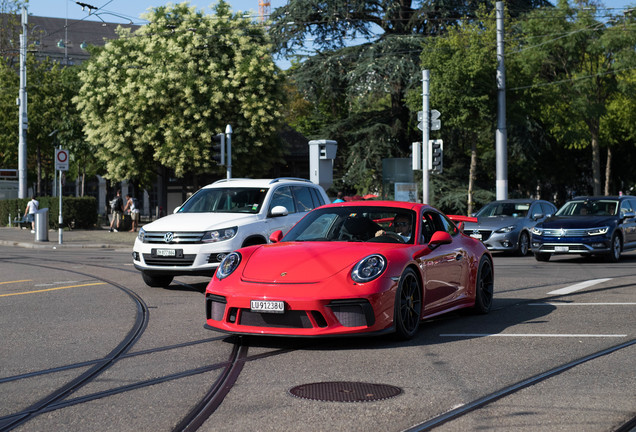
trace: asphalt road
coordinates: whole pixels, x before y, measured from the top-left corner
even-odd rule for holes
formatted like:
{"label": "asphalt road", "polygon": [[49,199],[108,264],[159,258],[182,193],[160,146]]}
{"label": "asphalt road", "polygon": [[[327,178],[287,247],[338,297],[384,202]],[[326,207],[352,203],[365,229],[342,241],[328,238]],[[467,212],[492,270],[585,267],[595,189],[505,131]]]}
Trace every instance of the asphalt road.
{"label": "asphalt road", "polygon": [[[396,343],[388,337],[315,340],[282,338],[234,338],[203,328],[205,278],[179,278],[166,290],[146,287],[131,262],[129,249],[27,248],[0,246],[0,329],[2,336],[0,363],[0,430],[39,431],[142,431],[197,430],[182,422],[214,388],[213,411],[197,429],[203,431],[400,431],[433,429],[442,430],[614,431],[636,417],[636,253],[625,254],[618,264],[567,257],[556,257],[542,264],[532,259],[495,255],[495,309],[486,317],[454,313],[423,323],[415,340]],[[289,392],[298,385],[329,382],[393,385],[401,391],[400,395],[370,402],[339,402],[302,399]],[[75,389],[68,385],[89,374],[93,375]]]}

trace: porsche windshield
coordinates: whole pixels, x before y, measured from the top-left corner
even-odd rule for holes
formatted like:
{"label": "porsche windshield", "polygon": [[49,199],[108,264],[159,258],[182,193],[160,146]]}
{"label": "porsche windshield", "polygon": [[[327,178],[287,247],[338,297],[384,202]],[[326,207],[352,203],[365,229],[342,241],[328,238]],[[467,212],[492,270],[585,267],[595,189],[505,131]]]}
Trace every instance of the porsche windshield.
{"label": "porsche windshield", "polygon": [[556,216],[613,216],[617,214],[618,204],[617,200],[574,200],[566,203],[562,208],[557,211]]}
{"label": "porsche windshield", "polygon": [[178,213],[204,213],[208,212],[225,213],[251,213],[255,214],[259,212],[261,208],[268,189],[264,188],[238,188],[211,188],[201,189],[191,196],[178,211]]}
{"label": "porsche windshield", "polygon": [[413,224],[415,213],[405,209],[386,207],[331,207],[312,211],[287,233],[282,241],[342,241],[365,242],[405,243],[413,243]]}

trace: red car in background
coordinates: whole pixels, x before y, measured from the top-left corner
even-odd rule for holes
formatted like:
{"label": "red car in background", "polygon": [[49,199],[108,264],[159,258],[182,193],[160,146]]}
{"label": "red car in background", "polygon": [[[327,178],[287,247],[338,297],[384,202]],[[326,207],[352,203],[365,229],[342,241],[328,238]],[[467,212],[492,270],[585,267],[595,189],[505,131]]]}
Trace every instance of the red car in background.
{"label": "red car in background", "polygon": [[246,247],[230,254],[223,260],[206,289],[206,327],[235,334],[303,336],[327,336],[394,332],[399,339],[407,339],[414,336],[421,321],[456,309],[471,308],[480,314],[490,311],[493,298],[494,276],[492,257],[482,242],[462,234],[461,223],[475,219],[461,216],[447,216],[427,204],[386,201],[367,201],[330,204],[311,211],[284,236],[279,230],[269,237],[273,244]]}

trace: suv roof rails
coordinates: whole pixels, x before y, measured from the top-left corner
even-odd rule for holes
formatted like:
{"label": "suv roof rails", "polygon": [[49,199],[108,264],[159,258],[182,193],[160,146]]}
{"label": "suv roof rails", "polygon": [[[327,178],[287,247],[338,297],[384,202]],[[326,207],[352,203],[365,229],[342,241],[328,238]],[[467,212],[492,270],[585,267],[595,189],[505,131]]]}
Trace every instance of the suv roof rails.
{"label": "suv roof rails", "polygon": [[281,181],[290,180],[297,181],[313,183],[310,180],[301,178],[289,177],[280,177],[270,181],[270,184],[275,183]]}
{"label": "suv roof rails", "polygon": [[247,180],[251,180],[253,179],[245,178],[233,178],[227,179],[227,178],[225,179],[221,179],[214,182],[212,184],[234,181]]}

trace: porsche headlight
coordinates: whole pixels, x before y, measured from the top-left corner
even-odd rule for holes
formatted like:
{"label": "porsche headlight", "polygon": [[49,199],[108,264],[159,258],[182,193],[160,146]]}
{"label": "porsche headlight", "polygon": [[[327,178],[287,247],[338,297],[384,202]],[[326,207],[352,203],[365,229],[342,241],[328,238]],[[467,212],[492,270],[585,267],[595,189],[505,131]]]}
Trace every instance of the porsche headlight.
{"label": "porsche headlight", "polygon": [[591,236],[596,235],[603,235],[607,233],[609,229],[609,227],[607,226],[603,226],[605,227],[602,227],[590,229],[587,230],[587,234]]}
{"label": "porsche headlight", "polygon": [[212,242],[217,242],[231,239],[237,234],[238,228],[236,227],[232,227],[230,228],[226,228],[204,232],[204,234],[200,240],[205,243]]}
{"label": "porsche headlight", "polygon": [[387,264],[386,259],[381,255],[375,254],[366,257],[359,261],[354,267],[351,273],[351,276],[354,281],[359,283],[363,283],[371,281],[378,277],[385,269]]}
{"label": "porsche headlight", "polygon": [[531,230],[532,234],[540,236],[543,234],[543,230],[542,228],[534,227]]}
{"label": "porsche headlight", "polygon": [[143,243],[145,239],[145,230],[142,228],[140,228],[138,234],[137,238]]}
{"label": "porsche headlight", "polygon": [[504,227],[499,229],[494,232],[498,233],[508,233],[512,231],[516,228],[516,225],[509,225],[511,226]]}
{"label": "porsche headlight", "polygon": [[240,263],[241,259],[241,255],[237,252],[232,252],[225,257],[220,264],[216,271],[216,277],[221,280],[227,277],[237,268]]}

